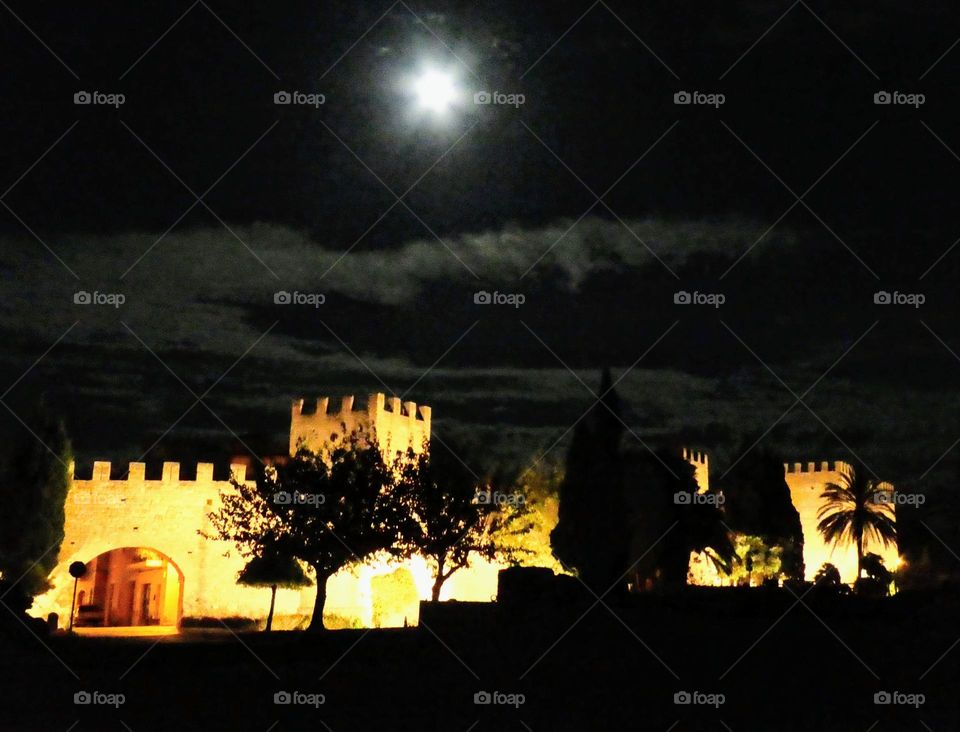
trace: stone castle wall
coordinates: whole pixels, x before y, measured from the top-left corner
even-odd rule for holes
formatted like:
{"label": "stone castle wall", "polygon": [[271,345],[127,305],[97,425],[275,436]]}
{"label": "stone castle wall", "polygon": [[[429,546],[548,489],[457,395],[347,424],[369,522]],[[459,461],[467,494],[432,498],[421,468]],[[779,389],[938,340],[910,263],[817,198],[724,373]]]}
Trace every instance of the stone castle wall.
{"label": "stone castle wall", "polygon": [[[161,477],[147,480],[145,463],[130,463],[124,470],[107,462],[95,462],[90,478],[73,477],[66,501],[65,537],[51,578],[52,588],[35,600],[32,612],[38,616],[57,611],[62,627],[67,625],[74,582],[67,569],[73,561],[87,562],[110,550],[131,547],[148,548],[163,554],[183,576],[182,616],[187,617],[265,617],[268,591],[236,585],[236,578],[244,563],[233,544],[207,538],[199,532],[212,533],[208,514],[219,509],[221,493],[233,491],[229,479],[214,480],[214,465],[198,463],[195,478],[182,479],[180,463],[164,463]],[[429,444],[431,408],[374,393],[360,404],[352,397],[343,397],[337,410],[329,411],[329,399],[319,399],[315,410],[305,412],[302,399],[293,404],[289,447],[292,454],[300,443],[317,452],[330,443],[331,436],[360,429],[376,437],[386,458],[409,447],[418,453]],[[801,519],[807,580],[827,561],[837,565],[844,582],[853,582],[856,572],[856,547],[828,548],[816,529],[823,488],[851,468],[845,462],[785,465],[785,478]],[[372,589],[377,578],[401,568],[411,573],[422,598],[429,597],[430,571],[420,558],[402,562],[371,561],[335,575],[328,587],[328,614],[367,626],[375,622]],[[489,600],[496,595],[496,564],[481,561],[476,568],[459,572],[444,587],[444,599]],[[278,627],[310,618],[315,588],[279,591],[277,597]],[[685,449],[682,456],[693,466],[700,491],[709,489],[709,458],[705,453]],[[691,582],[716,585],[723,580],[701,555],[691,555]],[[889,569],[898,565],[898,549],[868,543],[864,550],[879,553]],[[229,467],[235,480],[246,480],[246,466],[236,464]]]}
{"label": "stone castle wall", "polygon": [[[180,463],[166,462],[160,479],[146,480],[144,463],[131,463],[123,475],[110,462],[95,462],[90,479],[73,478],[65,505],[65,535],[56,567],[51,576],[52,589],[37,598],[31,612],[40,616],[57,611],[62,628],[68,623],[73,587],[68,568],[73,561],[87,562],[109,550],[128,547],[141,547],[155,550],[166,556],[183,575],[182,616],[241,617],[260,617],[265,614],[269,598],[266,590],[236,585],[237,576],[244,563],[232,543],[204,538],[199,531],[211,532],[208,514],[219,508],[221,492],[233,491],[230,481],[213,479],[214,464],[202,463],[196,465],[196,479],[180,480]],[[277,596],[277,615],[297,615],[312,608],[312,588],[303,591],[281,590]],[[230,470],[237,480],[244,480],[246,467],[234,464]]]}
{"label": "stone castle wall", "polygon": [[[856,578],[857,553],[855,545],[851,543],[835,547],[825,542],[817,527],[819,522],[818,513],[823,504],[821,496],[827,484],[841,482],[841,476],[850,472],[851,466],[843,461],[829,462],[816,462],[784,464],[785,479],[790,491],[792,503],[800,515],[804,544],[805,579],[812,580],[822,565],[828,562],[837,566],[843,583],[853,583]],[[702,553],[691,553],[688,581],[692,584],[705,585],[715,585],[724,584],[724,577]],[[681,454],[694,467],[701,492],[709,488],[709,462],[706,454],[686,449]],[[892,571],[899,563],[898,548],[894,545],[883,546],[881,542],[868,540],[864,543],[864,553],[873,552],[881,556],[886,567]],[[884,484],[892,492],[893,485]]]}
{"label": "stone castle wall", "polygon": [[386,459],[392,459],[394,452],[405,452],[409,448],[418,454],[429,444],[431,423],[431,408],[408,401],[403,403],[398,397],[386,397],[382,392],[360,399],[350,396],[342,397],[337,408],[332,410],[329,398],[318,398],[312,410],[305,410],[304,399],[296,400],[292,406],[289,451],[292,456],[301,444],[311,451],[318,452],[330,443],[332,435],[342,436],[360,430],[369,435],[374,434]]}
{"label": "stone castle wall", "polygon": [[681,457],[695,468],[695,476],[700,492],[705,492],[709,490],[709,456],[704,452],[683,448]]}
{"label": "stone castle wall", "polygon": [[[837,483],[853,468],[843,461],[832,462],[785,464],[785,478],[790,489],[792,501],[800,516],[804,539],[804,561],[806,578],[811,581],[824,562],[830,562],[838,568],[843,582],[849,583],[856,580],[857,549],[853,543],[836,547],[827,545],[817,528],[819,520],[817,514],[823,504],[820,496],[828,483]],[[888,569],[893,570],[898,564],[898,548],[894,545],[883,547],[882,543],[868,540],[864,545],[864,553],[873,552],[880,555]],[[888,489],[893,492],[893,485],[887,484]]]}
{"label": "stone castle wall", "polygon": [[[56,611],[62,628],[68,624],[74,582],[67,569],[73,561],[88,562],[105,552],[126,547],[154,549],[175,565],[183,578],[182,617],[237,617],[264,618],[268,605],[269,591],[235,584],[244,561],[232,543],[207,538],[200,533],[213,534],[208,515],[219,510],[221,494],[233,491],[230,480],[214,480],[214,465],[198,463],[195,479],[180,479],[181,464],[167,461],[159,478],[147,480],[145,463],[115,466],[108,462],[95,462],[90,478],[72,477],[65,508],[65,537],[51,581],[53,588],[36,599],[31,612],[39,617]],[[305,411],[302,399],[293,403],[289,443],[291,456],[300,444],[316,452],[329,445],[332,436],[362,430],[377,440],[386,460],[410,447],[418,454],[429,444],[431,408],[377,393],[359,401],[352,396],[342,397],[336,410],[329,410],[329,398],[318,399],[314,411]],[[371,582],[373,578],[401,567],[412,571],[424,593],[429,593],[429,574],[421,559],[402,562],[369,561],[365,566],[342,570],[329,581],[326,616],[335,618],[334,622],[372,624]],[[496,565],[480,561],[476,570],[463,570],[448,582],[443,595],[465,600],[489,599],[496,591]],[[277,627],[310,618],[316,588],[277,591]],[[246,479],[246,466],[236,463],[230,467],[231,475],[240,482]]]}

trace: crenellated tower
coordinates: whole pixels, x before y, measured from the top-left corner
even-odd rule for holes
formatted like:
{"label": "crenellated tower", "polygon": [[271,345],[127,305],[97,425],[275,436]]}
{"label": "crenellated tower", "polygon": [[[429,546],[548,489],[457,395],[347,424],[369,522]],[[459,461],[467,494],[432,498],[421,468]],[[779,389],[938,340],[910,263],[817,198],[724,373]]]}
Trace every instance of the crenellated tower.
{"label": "crenellated tower", "polygon": [[[78,622],[84,626],[163,626],[169,633],[186,617],[256,617],[263,607],[261,593],[235,582],[244,562],[232,543],[215,539],[211,518],[225,497],[237,491],[233,482],[252,484],[247,464],[239,460],[217,471],[213,463],[149,465],[142,462],[122,463],[95,461],[90,472],[81,476],[70,466],[71,479],[65,507],[64,538],[51,579],[51,589],[36,599],[33,611],[42,615],[52,612],[59,614],[62,628],[68,623],[75,585],[68,568],[75,561],[85,562],[89,570],[77,587]],[[431,408],[380,393],[365,397],[319,398],[307,406],[301,398],[292,405],[289,446],[291,456],[300,443],[317,452],[329,445],[333,436],[360,430],[375,440],[386,460],[408,449],[420,454],[428,446],[431,433]],[[289,591],[278,602],[278,612],[299,624],[312,608],[311,590]],[[339,596],[353,599],[340,611],[356,615],[359,590],[344,578],[348,588]],[[280,491],[271,499],[282,504],[290,498]]]}
{"label": "crenellated tower", "polygon": [[[839,569],[843,583],[852,583],[856,578],[856,549],[852,543],[836,547],[827,544],[818,530],[818,514],[823,505],[822,494],[828,484],[840,483],[844,476],[849,476],[853,469],[851,465],[843,461],[801,463],[784,463],[785,479],[790,490],[792,502],[800,516],[804,540],[804,560],[806,579],[811,580],[824,563],[829,562]],[[896,567],[899,560],[898,548],[894,545],[884,547],[881,542],[871,541],[868,536],[863,551],[877,553],[882,557],[886,567],[891,570]],[[892,492],[894,488],[892,484],[887,483],[883,486]],[[895,517],[895,510],[891,504],[890,511]]]}
{"label": "crenellated tower", "polygon": [[375,437],[386,459],[409,448],[418,454],[429,445],[431,431],[431,407],[402,400],[398,397],[387,397],[381,392],[362,398],[344,395],[334,407],[329,397],[321,397],[308,406],[302,398],[292,403],[289,451],[292,456],[301,444],[311,451],[318,452],[330,443],[334,435],[342,437],[358,430]]}
{"label": "crenellated tower", "polygon": [[700,492],[705,492],[709,490],[709,456],[704,452],[694,450],[684,447],[682,450],[682,458],[694,467],[695,471],[695,476]]}
{"label": "crenellated tower", "polygon": [[[803,553],[806,579],[811,580],[822,565],[827,562],[834,564],[840,572],[843,583],[855,582],[857,561],[855,545],[851,542],[838,546],[827,545],[819,531],[819,512],[823,505],[822,494],[829,483],[838,483],[853,470],[851,465],[843,461],[802,462],[784,463],[784,477],[789,489],[792,503],[799,514],[804,542]],[[687,448],[683,448],[681,457],[694,467],[697,481],[701,492],[709,489],[709,459],[707,454]],[[722,579],[702,556],[694,555],[691,560],[691,581],[698,584],[718,584]],[[899,560],[898,549],[895,545],[885,546],[868,538],[863,550],[880,554],[888,570],[896,567]],[[887,483],[882,486],[893,493],[895,487]],[[894,508],[891,504],[890,509],[895,518]]]}

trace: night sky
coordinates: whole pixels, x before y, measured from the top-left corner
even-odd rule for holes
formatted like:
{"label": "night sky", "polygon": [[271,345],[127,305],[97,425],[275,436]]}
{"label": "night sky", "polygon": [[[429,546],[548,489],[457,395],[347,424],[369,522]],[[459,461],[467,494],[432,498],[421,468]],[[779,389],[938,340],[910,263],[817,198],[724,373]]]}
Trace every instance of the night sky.
{"label": "night sky", "polygon": [[[949,4],[706,2],[679,8],[674,2],[284,3],[238,7],[224,2],[87,3],[54,10],[13,0],[0,10],[0,203],[0,395],[0,432],[16,434],[39,398],[66,420],[82,464],[94,460],[225,459],[233,452],[283,449],[292,397],[387,391],[433,405],[437,434],[481,441],[495,454],[528,463],[544,450],[559,460],[571,425],[593,403],[602,366],[612,367],[635,438],[653,445],[678,438],[714,456],[717,476],[757,440],[789,460],[861,459],[878,477],[932,489],[957,475],[960,329],[956,323],[960,225],[955,206],[960,186],[960,126],[955,110],[960,59],[960,17]],[[441,118],[417,110],[407,82],[429,67],[452,75],[466,100]],[[525,95],[520,107],[473,104],[479,90]],[[321,107],[273,104],[279,90],[326,96]],[[78,291],[123,294],[122,307],[74,304]],[[126,96],[121,107],[73,104],[83,90]],[[679,291],[723,294],[721,307],[674,304]],[[723,106],[676,105],[678,91],[725,95]],[[274,304],[277,291],[323,294],[321,306]],[[524,295],[522,306],[474,304],[477,291]],[[925,95],[922,106],[874,104],[879,91]],[[874,304],[878,291],[924,295],[922,306]]]}

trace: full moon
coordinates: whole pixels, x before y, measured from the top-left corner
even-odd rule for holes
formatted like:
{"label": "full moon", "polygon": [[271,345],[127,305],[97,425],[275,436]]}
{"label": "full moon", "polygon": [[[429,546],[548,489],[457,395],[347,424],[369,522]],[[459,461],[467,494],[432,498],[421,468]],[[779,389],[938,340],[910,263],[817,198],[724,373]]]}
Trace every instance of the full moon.
{"label": "full moon", "polygon": [[414,90],[420,107],[435,113],[444,113],[453,105],[459,95],[452,75],[434,70],[429,70],[420,75],[414,82]]}

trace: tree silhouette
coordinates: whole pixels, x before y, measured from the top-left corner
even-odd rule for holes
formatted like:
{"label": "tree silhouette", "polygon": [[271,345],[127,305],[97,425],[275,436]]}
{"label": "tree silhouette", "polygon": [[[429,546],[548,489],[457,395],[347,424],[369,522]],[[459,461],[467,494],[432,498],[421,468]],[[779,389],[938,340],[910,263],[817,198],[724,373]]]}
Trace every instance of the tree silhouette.
{"label": "tree silhouette", "polygon": [[722,488],[725,501],[723,506],[724,522],[735,533],[759,537],[768,545],[782,547],[781,570],[788,578],[799,579],[804,578],[803,549],[803,533],[799,514],[794,506],[784,472],[783,461],[763,449],[755,449],[746,453],[744,457],[732,467],[724,478]]}
{"label": "tree silhouette", "polygon": [[817,586],[830,587],[839,587],[841,584],[841,578],[840,573],[837,567],[831,563],[824,563],[817,571],[814,578],[814,582]]}
{"label": "tree silhouette", "polygon": [[630,454],[629,492],[632,535],[631,554],[635,586],[639,588],[647,586],[677,587],[686,584],[691,552],[702,552],[723,572],[729,573],[736,558],[735,547],[720,510],[718,494],[712,491],[700,493],[693,466],[672,450],[662,450],[656,453],[634,449]]}
{"label": "tree silhouette", "polygon": [[399,492],[404,508],[402,522],[401,543],[407,555],[419,554],[431,560],[435,571],[431,595],[433,601],[439,600],[443,584],[456,572],[469,566],[472,557],[482,557],[490,560],[515,561],[524,553],[520,546],[504,541],[507,537],[516,537],[530,530],[525,498],[513,485],[513,481],[501,477],[479,478],[456,451],[439,441],[430,450],[410,459],[401,470]]}
{"label": "tree silhouette", "polygon": [[402,468],[400,457],[389,467],[385,462],[373,436],[359,430],[337,440],[319,455],[302,448],[287,463],[257,468],[254,480],[248,483],[232,481],[234,491],[221,493],[222,505],[218,511],[209,515],[216,538],[233,541],[246,559],[256,556],[263,546],[270,546],[283,555],[298,559],[314,569],[317,592],[309,630],[322,631],[327,580],[341,568],[383,550],[397,552],[402,509],[397,498],[395,477]]}
{"label": "tree silhouette", "polygon": [[559,488],[559,519],[550,536],[554,556],[567,567],[576,569],[581,579],[598,594],[605,592],[621,580],[628,568],[627,558],[628,532],[623,487],[624,468],[621,441],[623,430],[620,399],[613,388],[609,370],[604,370],[601,381],[599,400],[576,425],[567,454],[565,474]]}
{"label": "tree silhouette", "polygon": [[862,563],[863,570],[868,578],[874,579],[888,584],[893,578],[891,572],[886,568],[882,557],[875,553],[869,552],[864,555]]}
{"label": "tree silhouette", "polygon": [[272,631],[276,593],[278,588],[299,588],[313,584],[296,559],[281,554],[274,548],[263,550],[261,554],[252,557],[238,575],[238,584],[257,587],[268,587],[271,591],[270,605],[265,627],[266,632]]}
{"label": "tree silhouette", "polygon": [[848,541],[854,542],[857,550],[857,580],[862,576],[865,541],[877,540],[886,546],[897,541],[897,532],[892,505],[889,499],[889,488],[869,477],[865,468],[852,468],[841,473],[838,483],[828,483],[821,495],[824,503],[818,512],[818,530],[827,542],[836,546]]}
{"label": "tree silhouette", "polygon": [[69,467],[72,461],[72,450],[63,423],[53,418],[41,408],[37,410],[35,434],[24,435],[14,446],[4,465],[3,473],[0,477],[0,502],[3,506],[0,516],[0,574],[4,578],[2,594],[8,596],[5,602],[23,612],[31,606],[33,597],[49,588],[48,576],[55,568],[64,533],[65,503],[70,481]]}
{"label": "tree silhouette", "polygon": [[890,591],[890,586],[893,581],[893,575],[886,567],[881,556],[875,553],[869,552],[864,555],[862,562],[862,567],[866,576],[857,580],[857,591],[873,595],[884,596],[888,595]]}

